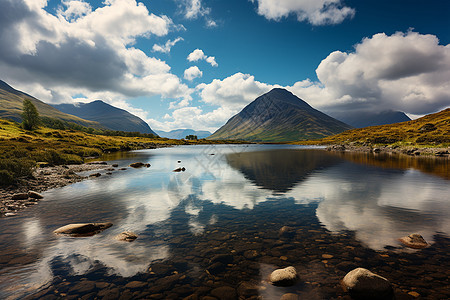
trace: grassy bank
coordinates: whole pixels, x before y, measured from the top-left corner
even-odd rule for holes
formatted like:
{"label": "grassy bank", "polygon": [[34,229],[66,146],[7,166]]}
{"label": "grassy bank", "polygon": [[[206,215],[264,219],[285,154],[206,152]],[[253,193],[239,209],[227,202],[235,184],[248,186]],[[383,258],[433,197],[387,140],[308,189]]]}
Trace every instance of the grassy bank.
{"label": "grassy bank", "polygon": [[362,128],[358,129],[349,130],[337,135],[327,137],[319,140],[294,142],[294,144],[306,144],[323,145],[340,144],[358,146],[371,146],[375,147],[380,146],[398,147],[437,148],[443,148],[450,147],[450,108],[437,113],[428,115],[418,119],[400,123]]}
{"label": "grassy bank", "polygon": [[41,163],[45,163],[53,165],[72,164],[82,164],[87,157],[97,157],[104,153],[119,151],[123,151],[161,147],[171,145],[219,144],[228,142],[224,141],[192,140],[176,140],[164,138],[129,137],[97,135],[79,131],[71,130],[60,130],[42,127],[34,131],[28,131],[23,129],[18,123],[10,121],[4,119],[0,119],[0,185],[6,185],[13,184],[18,178],[31,176],[33,169]]}

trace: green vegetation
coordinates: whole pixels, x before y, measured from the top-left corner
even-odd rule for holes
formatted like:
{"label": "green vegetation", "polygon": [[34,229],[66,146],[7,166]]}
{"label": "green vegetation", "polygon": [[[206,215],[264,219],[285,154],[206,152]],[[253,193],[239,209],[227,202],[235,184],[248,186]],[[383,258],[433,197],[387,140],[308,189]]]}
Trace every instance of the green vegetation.
{"label": "green vegetation", "polygon": [[27,130],[35,130],[39,126],[40,122],[39,114],[35,106],[29,99],[25,99],[23,102],[22,124],[22,127]]}
{"label": "green vegetation", "polygon": [[351,144],[356,146],[363,145],[405,146],[426,147],[450,147],[450,108],[437,113],[428,115],[418,119],[400,123],[349,130],[339,134],[314,141],[300,142],[295,142],[298,144]]}
{"label": "green vegetation", "polygon": [[198,140],[198,139],[197,135],[188,135],[184,138],[187,140]]}
{"label": "green vegetation", "polygon": [[227,141],[208,141],[204,139],[198,140],[174,140],[146,135],[134,137],[130,136],[104,135],[98,135],[72,129],[55,129],[42,126],[33,131],[26,130],[17,122],[0,119],[0,185],[9,185],[15,182],[19,178],[30,177],[35,167],[43,162],[53,165],[70,164],[82,164],[86,158],[98,157],[103,154],[118,151],[124,151],[151,148],[166,145],[182,145],[236,143]]}

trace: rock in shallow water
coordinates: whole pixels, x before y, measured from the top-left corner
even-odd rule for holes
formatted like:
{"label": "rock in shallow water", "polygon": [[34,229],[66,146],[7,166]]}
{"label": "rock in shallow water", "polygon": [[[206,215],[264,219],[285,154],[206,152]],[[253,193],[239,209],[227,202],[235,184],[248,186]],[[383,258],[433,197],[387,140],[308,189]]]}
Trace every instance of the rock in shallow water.
{"label": "rock in shallow water", "polygon": [[54,233],[59,234],[66,234],[77,237],[86,236],[91,236],[96,234],[112,226],[114,224],[107,222],[109,223],[88,223],[70,224],[66,225],[55,230]]}
{"label": "rock in shallow water", "polygon": [[399,241],[404,245],[411,248],[416,249],[422,249],[428,247],[429,245],[423,238],[420,234],[411,234],[411,235],[404,237],[400,238]]}
{"label": "rock in shallow water", "polygon": [[274,285],[279,286],[288,286],[292,285],[297,281],[298,277],[296,269],[292,266],[282,269],[278,269],[272,272],[269,277],[269,281]]}
{"label": "rock in shallow water", "polygon": [[28,193],[28,197],[35,199],[42,199],[43,197],[42,195],[34,191],[29,191]]}
{"label": "rock in shallow water", "polygon": [[343,278],[342,283],[344,290],[348,291],[351,296],[355,299],[376,300],[388,300],[393,298],[393,290],[391,285],[389,281],[385,278],[373,273],[366,269],[362,268],[358,268],[351,271]]}
{"label": "rock in shallow water", "polygon": [[124,231],[116,236],[115,239],[121,241],[132,242],[138,237],[135,233],[127,231]]}

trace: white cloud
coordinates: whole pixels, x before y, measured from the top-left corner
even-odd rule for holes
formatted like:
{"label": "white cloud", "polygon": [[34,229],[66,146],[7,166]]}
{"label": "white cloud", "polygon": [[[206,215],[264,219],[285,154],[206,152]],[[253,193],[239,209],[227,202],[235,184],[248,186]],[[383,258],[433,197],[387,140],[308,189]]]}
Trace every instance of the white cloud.
{"label": "white cloud", "polygon": [[174,40],[168,40],[165,44],[165,45],[154,44],[152,49],[156,52],[169,53],[171,49],[174,45],[180,41],[183,41],[183,38],[179,37]]}
{"label": "white cloud", "polygon": [[203,74],[201,70],[196,66],[192,66],[184,71],[184,78],[189,81],[191,81],[196,78],[202,77]]}
{"label": "white cloud", "polygon": [[204,8],[201,0],[185,0],[185,17],[188,19],[197,19],[198,17],[206,15],[210,13],[210,9],[208,8]]}
{"label": "white cloud", "polygon": [[261,15],[270,20],[278,20],[291,14],[295,14],[299,22],[306,21],[314,25],[338,24],[342,22],[347,18],[352,18],[355,13],[354,9],[343,5],[341,0],[302,0],[298,1],[292,0],[250,0],[253,2],[257,2],[258,7],[257,10],[258,14]]}
{"label": "white cloud", "polygon": [[160,95],[164,97],[190,99],[191,90],[175,75],[170,72],[171,67],[163,61],[146,55],[142,50],[132,47],[137,38],[148,38],[152,36],[165,36],[175,26],[167,16],[157,16],[151,13],[143,3],[138,3],[134,0],[112,0],[104,1],[102,6],[94,10],[83,1],[65,1],[58,11],[56,17],[45,10],[48,1],[22,0],[3,3],[0,16],[0,72],[5,75],[3,79],[27,92],[38,90],[47,97],[42,100],[54,102],[70,101],[72,96],[79,94],[106,93],[113,94],[115,99],[131,97]]}
{"label": "white cloud", "polygon": [[191,62],[195,62],[200,60],[204,60],[211,64],[211,66],[216,67],[218,66],[217,62],[215,61],[215,57],[211,56],[206,56],[202,49],[196,49],[188,55],[187,60]]}

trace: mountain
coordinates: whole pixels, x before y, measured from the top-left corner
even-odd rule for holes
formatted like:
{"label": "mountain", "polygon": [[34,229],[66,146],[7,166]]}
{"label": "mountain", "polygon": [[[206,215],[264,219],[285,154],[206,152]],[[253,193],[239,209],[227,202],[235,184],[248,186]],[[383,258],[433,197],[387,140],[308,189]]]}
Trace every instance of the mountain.
{"label": "mountain", "polygon": [[63,112],[77,116],[84,119],[94,121],[100,123],[102,126],[112,130],[132,132],[150,133],[156,135],[156,133],[150,128],[148,124],[138,117],[125,110],[110,105],[100,100],[98,100],[88,103],[64,104],[54,105],[52,106]]}
{"label": "mountain", "polygon": [[403,112],[398,111],[386,110],[388,111],[377,112],[379,113],[365,112],[359,112],[349,113],[345,112],[341,113],[329,113],[334,117],[339,120],[356,128],[360,128],[372,126],[391,124],[403,122],[412,120]]}
{"label": "mountain", "polygon": [[427,115],[417,119],[400,123],[390,124],[350,130],[337,135],[328,137],[316,142],[323,144],[339,144],[344,143],[367,144],[386,144],[403,143],[408,145],[412,145],[416,144],[433,146],[442,145],[447,148],[450,143],[450,107],[437,113]]}
{"label": "mountain", "polygon": [[86,127],[101,128],[103,127],[98,123],[93,121],[85,120],[79,117],[64,113],[49,105],[27,94],[13,88],[3,81],[0,80],[0,117],[16,121],[21,123],[22,117],[21,117],[23,106],[23,100],[28,99],[35,105],[41,117],[55,118],[67,122],[72,122]]}
{"label": "mountain", "polygon": [[197,131],[190,129],[177,129],[169,132],[163,131],[156,131],[157,134],[161,137],[163,137],[173,139],[184,139],[186,136],[191,135],[195,135],[200,139],[205,138],[211,135],[212,134],[208,131]]}
{"label": "mountain", "polygon": [[352,127],[325,114],[313,108],[304,101],[294,95],[285,89],[276,88],[257,98],[243,109],[241,112],[229,119],[227,123],[219,129],[207,139],[234,139],[252,141],[279,142],[315,139],[339,133],[352,128]]}

